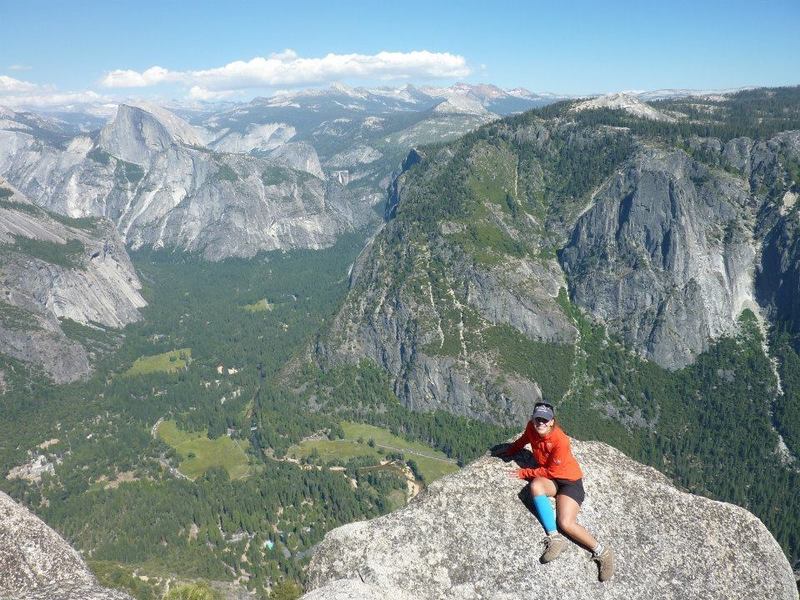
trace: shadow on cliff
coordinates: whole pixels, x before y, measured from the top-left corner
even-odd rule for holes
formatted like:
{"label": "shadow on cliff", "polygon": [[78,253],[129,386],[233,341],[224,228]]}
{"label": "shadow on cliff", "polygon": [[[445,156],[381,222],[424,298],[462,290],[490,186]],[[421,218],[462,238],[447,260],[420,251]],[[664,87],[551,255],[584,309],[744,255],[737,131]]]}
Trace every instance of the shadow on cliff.
{"label": "shadow on cliff", "polygon": [[[507,456],[501,454],[512,445],[508,443],[503,443],[490,447],[490,455],[501,460],[505,463],[514,462],[518,468],[534,468],[539,466],[532,454],[529,450],[523,449],[513,455]],[[527,510],[539,520],[533,507],[533,500],[529,485],[527,481],[520,491],[518,497]]]}

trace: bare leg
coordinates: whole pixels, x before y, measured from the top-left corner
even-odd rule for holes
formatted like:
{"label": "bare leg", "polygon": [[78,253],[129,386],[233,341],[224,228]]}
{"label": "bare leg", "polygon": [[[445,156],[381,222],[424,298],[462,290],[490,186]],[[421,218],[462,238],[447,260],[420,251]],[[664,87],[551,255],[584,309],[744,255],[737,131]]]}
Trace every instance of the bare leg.
{"label": "bare leg", "polygon": [[557,492],[557,489],[554,482],[548,478],[537,477],[532,480],[530,484],[531,492],[533,496],[543,495],[551,497],[555,496]]}
{"label": "bare leg", "polygon": [[[557,523],[560,530],[574,541],[582,545],[590,550],[594,550],[598,544],[597,540],[583,527],[576,522],[577,515],[580,507],[578,503],[572,498],[563,494],[556,497],[556,505]],[[550,482],[554,487],[554,483]]]}

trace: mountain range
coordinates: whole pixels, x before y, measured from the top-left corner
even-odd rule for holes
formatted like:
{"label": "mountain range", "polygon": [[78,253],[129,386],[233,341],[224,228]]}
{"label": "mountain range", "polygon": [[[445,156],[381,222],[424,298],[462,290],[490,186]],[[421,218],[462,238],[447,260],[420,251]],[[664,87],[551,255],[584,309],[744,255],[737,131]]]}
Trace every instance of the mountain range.
{"label": "mountain range", "polygon": [[[208,573],[265,591],[282,578],[295,579],[324,528],[388,511],[390,494],[408,484],[390,460],[380,475],[358,462],[332,465],[317,453],[298,470],[288,448],[341,439],[343,420],[371,424],[431,445],[462,465],[483,452],[486,439],[509,433],[526,421],[536,400],[551,402],[571,436],[605,442],[666,474],[682,489],[743,506],[761,518],[795,569],[800,568],[800,379],[800,246],[797,235],[800,189],[800,89],[776,88],[690,94],[677,90],[570,99],[459,83],[449,88],[348,88],[287,92],[241,104],[163,107],[135,100],[117,105],[102,122],[95,113],[39,114],[1,109],[0,126],[0,399],[17,417],[33,411],[41,418],[8,431],[5,489],[60,525],[84,550],[135,569],[180,558],[184,574]],[[128,506],[125,523],[149,520],[134,547],[108,528],[114,517],[104,499]],[[239,462],[235,471],[219,465],[185,475],[206,443],[232,446],[220,454]],[[334,567],[317,567],[316,586],[344,578]],[[281,502],[272,488],[291,493],[293,507],[264,517]],[[164,533],[149,522],[156,505],[164,516]],[[11,477],[23,467],[44,471],[33,478]],[[134,364],[170,363],[138,375]],[[335,492],[337,502],[317,503],[315,495]],[[368,577],[367,584],[392,590],[386,579]],[[190,455],[181,453],[183,435],[193,443]]]}
{"label": "mountain range", "polygon": [[[0,108],[0,173],[8,180],[7,194],[14,194],[15,209],[23,202],[71,219],[100,218],[110,221],[122,239],[110,242],[124,262],[126,248],[193,252],[208,260],[253,256],[261,251],[330,247],[342,234],[378,225],[382,216],[384,188],[409,146],[451,139],[498,117],[488,109],[528,108],[548,101],[523,91],[507,93],[492,86],[459,86],[422,91],[411,87],[367,91],[338,85],[325,90],[311,90],[261,99],[212,113],[183,113],[192,123],[165,108],[142,102],[120,105],[101,128],[94,113],[37,114]],[[47,337],[36,333],[23,340],[17,336],[6,353],[40,367],[58,382],[84,377],[90,370],[85,349],[73,342],[67,346],[57,322],[50,322]],[[132,319],[77,318],[79,323],[119,327]],[[7,277],[7,284],[20,299],[19,277]],[[108,291],[122,297],[131,295],[126,289]]]}
{"label": "mountain range", "polygon": [[[549,119],[531,113],[489,125],[450,144],[412,150],[392,188],[387,209],[391,219],[362,254],[352,274],[352,290],[332,330],[324,354],[371,358],[391,372],[397,393],[413,406],[451,405],[472,416],[497,417],[484,403],[493,396],[512,422],[528,413],[529,404],[542,397],[542,382],[503,367],[503,337],[518,336],[522,344],[553,344],[571,357],[580,333],[562,306],[566,298],[643,357],[671,371],[687,366],[718,338],[734,333],[743,310],[754,311],[761,321],[793,321],[792,309],[779,299],[794,289],[791,227],[798,193],[796,166],[800,160],[800,133],[780,132],[766,139],[702,137],[694,133],[671,140],[655,128],[674,126],[676,136],[691,117],[679,110],[690,103],[670,105],[675,116],[660,120],[665,125],[649,125],[657,111],[637,100],[621,105],[617,96],[566,106]],[[624,127],[594,121],[602,111],[610,111],[607,121],[624,121]],[[726,104],[715,102],[706,106],[721,110]]]}

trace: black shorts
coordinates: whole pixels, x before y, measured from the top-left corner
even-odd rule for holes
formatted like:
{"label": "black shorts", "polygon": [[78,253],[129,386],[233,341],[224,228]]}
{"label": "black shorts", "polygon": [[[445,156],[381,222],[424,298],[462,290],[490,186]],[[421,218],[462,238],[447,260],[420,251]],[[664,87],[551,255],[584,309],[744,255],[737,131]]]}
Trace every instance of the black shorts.
{"label": "black shorts", "polygon": [[582,481],[582,479],[575,480],[557,479],[553,479],[557,489],[556,495],[565,495],[575,500],[580,507],[585,498],[585,493]]}

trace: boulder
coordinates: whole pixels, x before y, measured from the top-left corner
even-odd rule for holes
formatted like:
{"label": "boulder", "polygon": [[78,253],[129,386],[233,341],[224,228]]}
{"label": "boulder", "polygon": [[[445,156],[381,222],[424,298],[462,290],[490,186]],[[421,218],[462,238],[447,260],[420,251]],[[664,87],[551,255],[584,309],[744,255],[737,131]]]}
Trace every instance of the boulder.
{"label": "boulder", "polygon": [[573,450],[583,469],[587,496],[577,520],[600,540],[614,548],[617,572],[609,582],[599,583],[597,567],[588,551],[572,543],[560,558],[548,564],[539,564],[545,532],[526,506],[525,483],[508,475],[518,466],[487,455],[457,473],[437,481],[405,508],[374,520],[346,525],[329,532],[312,557],[307,600],[404,599],[506,600],[528,598],[568,600],[614,598],[726,599],[741,598],[798,599],[794,574],[782,550],[760,520],[743,508],[682,492],[656,470],[639,464],[604,443],[573,441]]}
{"label": "boulder", "polygon": [[132,600],[126,593],[101,587],[77,551],[41,520],[4,493],[0,492],[0,599],[10,600]]}

